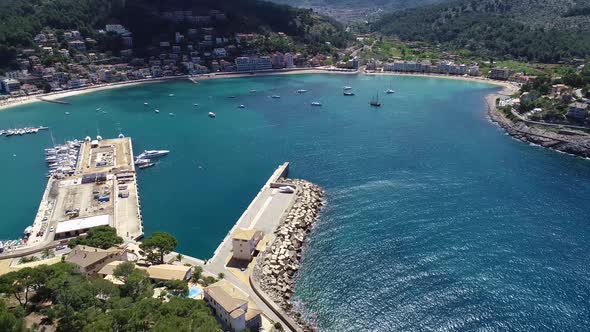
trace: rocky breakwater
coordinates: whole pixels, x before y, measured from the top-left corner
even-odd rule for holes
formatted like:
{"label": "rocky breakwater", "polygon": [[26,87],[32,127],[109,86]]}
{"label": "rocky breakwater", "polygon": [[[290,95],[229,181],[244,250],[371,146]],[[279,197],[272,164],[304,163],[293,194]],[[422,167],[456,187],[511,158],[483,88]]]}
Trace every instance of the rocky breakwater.
{"label": "rocky breakwater", "polygon": [[311,230],[324,203],[324,193],[321,188],[309,182],[302,180],[285,179],[279,182],[296,185],[297,189],[295,194],[296,198],[291,208],[283,218],[282,222],[275,231],[275,238],[259,256],[252,276],[259,284],[261,289],[288,315],[292,318],[305,330],[312,330],[301,318],[299,314],[294,311],[290,300],[294,293],[295,276],[298,271],[305,239]]}

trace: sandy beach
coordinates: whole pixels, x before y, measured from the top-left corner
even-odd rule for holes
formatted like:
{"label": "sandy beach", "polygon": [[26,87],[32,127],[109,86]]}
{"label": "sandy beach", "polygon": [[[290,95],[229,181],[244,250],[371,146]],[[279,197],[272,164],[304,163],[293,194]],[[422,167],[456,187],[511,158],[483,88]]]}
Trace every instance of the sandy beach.
{"label": "sandy beach", "polygon": [[494,80],[482,77],[476,76],[445,75],[443,74],[432,74],[410,73],[388,72],[366,72],[365,74],[370,76],[373,75],[400,76],[425,77],[432,78],[436,78],[457,80],[490,84],[501,86],[505,88],[499,93],[504,94],[512,94],[517,91],[518,91],[519,87],[515,83],[504,81]]}
{"label": "sandy beach", "polygon": [[182,76],[167,77],[146,79],[122,82],[103,84],[80,88],[56,92],[12,98],[0,101],[0,111],[13,107],[37,102],[41,102],[40,98],[51,100],[57,100],[63,98],[100,91],[145,84],[174,80],[187,79],[188,76],[184,75]]}

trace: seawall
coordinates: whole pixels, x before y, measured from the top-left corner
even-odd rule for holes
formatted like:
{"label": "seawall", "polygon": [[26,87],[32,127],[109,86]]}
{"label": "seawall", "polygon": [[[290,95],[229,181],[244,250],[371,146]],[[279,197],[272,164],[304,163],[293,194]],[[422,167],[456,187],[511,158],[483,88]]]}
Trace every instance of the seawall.
{"label": "seawall", "polygon": [[[295,277],[298,270],[304,244],[307,236],[311,231],[320,211],[324,204],[324,193],[321,188],[304,180],[281,179],[280,183],[296,186],[296,199],[275,231],[275,240],[259,255],[252,273],[251,282],[254,286],[255,291],[265,293],[260,297],[267,301],[272,301],[274,305],[268,304],[272,308],[284,312],[305,331],[314,330],[301,317],[299,313],[295,312],[290,301],[294,293]],[[260,289],[255,288],[259,285]]]}

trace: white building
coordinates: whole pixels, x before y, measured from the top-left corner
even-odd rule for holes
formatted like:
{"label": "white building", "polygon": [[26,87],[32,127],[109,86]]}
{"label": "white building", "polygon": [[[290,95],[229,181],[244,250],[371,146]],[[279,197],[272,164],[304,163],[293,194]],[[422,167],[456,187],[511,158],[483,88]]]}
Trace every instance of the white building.
{"label": "white building", "polygon": [[0,81],[2,89],[3,92],[9,93],[14,92],[20,90],[20,83],[18,80],[10,78],[5,78]]}
{"label": "white building", "polygon": [[[224,327],[228,327],[230,331],[237,332],[242,331],[249,327],[252,330],[258,330],[261,325],[261,311],[253,308],[249,303],[245,294],[224,280],[221,280],[216,283],[204,289],[204,298],[221,322]],[[228,330],[224,328],[224,331]]]}
{"label": "white building", "polygon": [[131,33],[126,29],[126,28],[119,24],[107,24],[105,28],[105,30],[108,32],[112,32],[121,35],[127,35]]}
{"label": "white building", "polygon": [[220,48],[216,48],[213,50],[213,54],[217,57],[226,57],[227,55],[226,49],[222,47]]}
{"label": "white building", "polygon": [[261,57],[239,57],[235,59],[237,71],[250,71],[267,70],[272,69],[272,63],[271,58],[267,56]]}
{"label": "white building", "polygon": [[91,228],[101,226],[106,226],[110,225],[110,215],[101,215],[85,218],[80,218],[63,221],[59,222],[55,230],[55,239],[67,238],[77,236],[81,234],[85,233]]}
{"label": "white building", "polygon": [[285,67],[288,68],[293,68],[294,66],[294,58],[292,54],[290,53],[285,53],[284,57],[285,61]]}

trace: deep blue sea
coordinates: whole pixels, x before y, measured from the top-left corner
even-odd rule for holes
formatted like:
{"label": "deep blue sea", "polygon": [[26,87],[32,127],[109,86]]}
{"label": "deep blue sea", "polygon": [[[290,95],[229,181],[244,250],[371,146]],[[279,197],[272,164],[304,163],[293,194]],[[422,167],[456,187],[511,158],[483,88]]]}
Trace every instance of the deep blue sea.
{"label": "deep blue sea", "polygon": [[[0,128],[35,125],[49,125],[56,140],[94,136],[113,137],[121,133],[133,137],[134,149],[168,149],[173,151],[154,167],[139,172],[140,193],[146,231],[166,230],[179,238],[179,250],[204,259],[210,255],[276,167],[283,161],[291,161],[291,176],[311,180],[326,189],[328,203],[309,240],[295,294],[305,315],[323,331],[400,331],[449,330],[590,331],[590,161],[558,153],[512,140],[486,118],[483,96],[498,89],[490,85],[434,78],[331,75],[293,75],[282,76],[155,84],[111,90],[68,98],[72,106],[36,103],[0,112]],[[0,137],[0,173],[2,177],[0,238],[15,238],[32,222],[46,182],[42,150],[51,144],[49,132],[19,137]],[[372,109],[367,103],[379,91],[384,106]],[[342,96],[343,85],[354,86],[355,97]],[[382,95],[391,84],[396,91],[395,95]],[[321,101],[323,107],[311,107],[311,101]],[[218,115],[214,120],[206,116],[211,110]],[[294,93],[299,89],[310,90],[305,94]]]}

